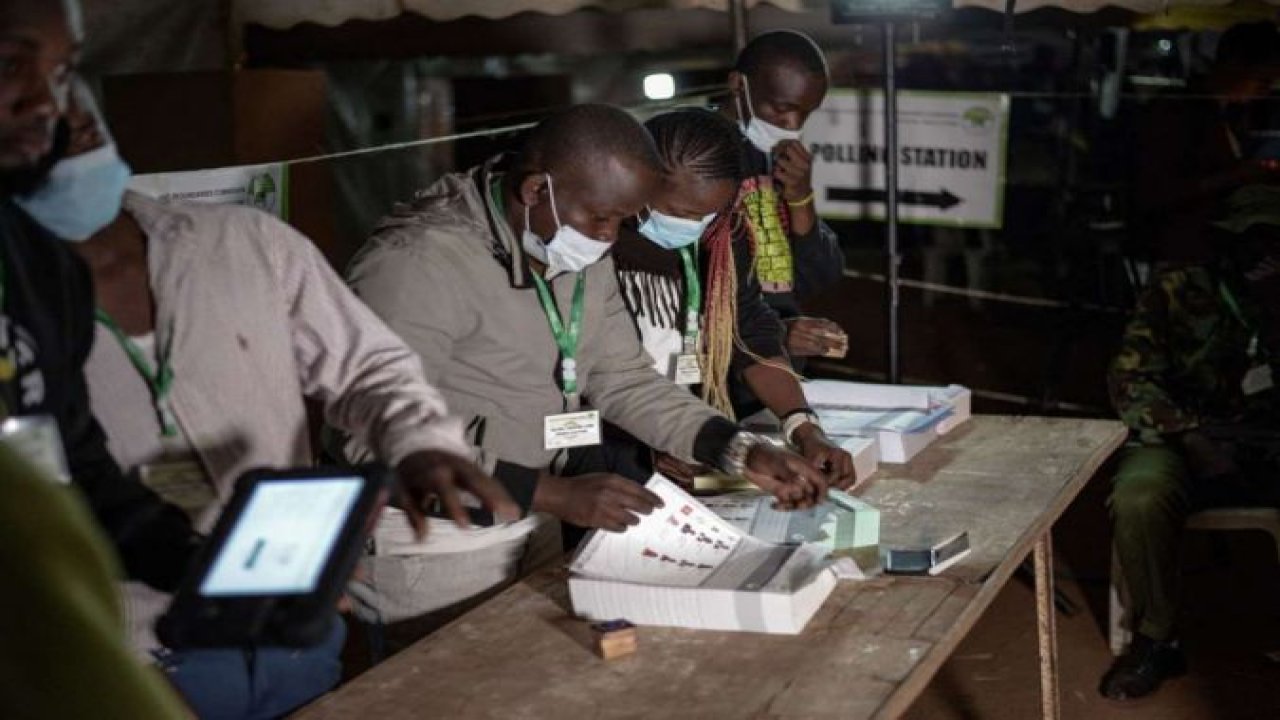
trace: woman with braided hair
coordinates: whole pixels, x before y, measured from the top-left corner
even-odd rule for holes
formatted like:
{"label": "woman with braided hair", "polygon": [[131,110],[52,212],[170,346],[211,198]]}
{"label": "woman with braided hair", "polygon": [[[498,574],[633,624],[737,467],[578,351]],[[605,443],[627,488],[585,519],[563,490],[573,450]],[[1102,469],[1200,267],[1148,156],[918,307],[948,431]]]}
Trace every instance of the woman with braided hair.
{"label": "woman with braided hair", "polygon": [[[657,371],[681,385],[700,386],[702,399],[731,418],[730,380],[745,383],[767,408],[783,419],[787,443],[826,474],[832,486],[847,488],[856,482],[851,456],[826,437],[807,403],[782,345],[783,329],[777,314],[765,304],[752,264],[752,249],[745,243],[735,241],[742,218],[735,210],[742,175],[737,130],[728,120],[711,111],[688,107],[659,115],[646,122],[662,161],[663,184],[647,209],[634,222],[623,225],[613,251],[621,292]],[[660,470],[689,480],[691,470],[666,456],[658,459]]]}

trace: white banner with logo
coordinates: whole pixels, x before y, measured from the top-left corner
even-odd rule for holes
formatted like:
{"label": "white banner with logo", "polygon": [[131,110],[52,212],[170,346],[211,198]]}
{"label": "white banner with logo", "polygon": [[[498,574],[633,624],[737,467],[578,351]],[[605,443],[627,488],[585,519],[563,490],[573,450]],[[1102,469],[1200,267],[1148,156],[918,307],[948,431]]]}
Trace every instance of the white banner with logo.
{"label": "white banner with logo", "polygon": [[130,189],[163,202],[182,202],[244,205],[258,208],[287,220],[288,214],[288,168],[282,164],[281,163],[141,175],[132,178]]}
{"label": "white banner with logo", "polygon": [[[899,217],[901,222],[997,229],[1002,226],[1009,109],[1009,96],[998,93],[899,91],[898,100]],[[884,93],[874,90],[833,90],[809,119],[804,130],[804,142],[814,156],[813,182],[819,215],[838,219],[885,218],[885,190]]]}

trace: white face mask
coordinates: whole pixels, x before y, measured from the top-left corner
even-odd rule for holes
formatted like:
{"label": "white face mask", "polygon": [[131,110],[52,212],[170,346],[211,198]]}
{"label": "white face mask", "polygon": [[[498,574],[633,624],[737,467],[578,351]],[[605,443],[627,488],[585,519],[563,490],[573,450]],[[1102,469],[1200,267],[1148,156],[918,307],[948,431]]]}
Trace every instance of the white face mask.
{"label": "white face mask", "polygon": [[557,231],[550,241],[546,243],[530,229],[530,206],[525,206],[525,225],[522,235],[522,247],[527,254],[544,263],[547,267],[546,275],[548,279],[566,272],[580,272],[601,259],[610,247],[610,243],[593,240],[569,225],[561,223],[556,206],[551,176],[547,174],[548,189],[553,217],[557,226]]}
{"label": "white face mask", "polygon": [[746,105],[746,110],[750,117],[744,124],[742,120],[744,113],[739,108],[739,124],[744,134],[755,148],[768,155],[778,143],[785,140],[799,140],[801,136],[801,130],[789,130],[769,123],[756,116],[753,107],[748,79],[745,74],[741,76]]}

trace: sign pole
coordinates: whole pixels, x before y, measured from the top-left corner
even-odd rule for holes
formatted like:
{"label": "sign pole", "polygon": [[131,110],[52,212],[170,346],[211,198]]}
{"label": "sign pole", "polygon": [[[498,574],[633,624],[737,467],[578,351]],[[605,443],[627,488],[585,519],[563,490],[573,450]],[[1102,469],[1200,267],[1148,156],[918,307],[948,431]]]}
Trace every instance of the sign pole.
{"label": "sign pole", "polygon": [[897,90],[896,67],[896,39],[895,24],[891,19],[883,22],[884,108],[886,216],[886,290],[887,381],[892,384],[900,384],[900,295],[899,272],[900,262],[898,238],[899,221],[898,212],[899,189],[898,184]]}

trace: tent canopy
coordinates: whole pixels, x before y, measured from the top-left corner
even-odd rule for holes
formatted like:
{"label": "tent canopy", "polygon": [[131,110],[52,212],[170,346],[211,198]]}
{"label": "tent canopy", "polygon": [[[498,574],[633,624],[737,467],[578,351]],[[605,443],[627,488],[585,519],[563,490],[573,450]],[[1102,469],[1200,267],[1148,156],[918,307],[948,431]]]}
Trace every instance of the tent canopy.
{"label": "tent canopy", "polygon": [[[561,15],[588,8],[616,12],[644,9],[697,9],[727,11],[729,0],[472,0],[462,3],[451,0],[328,0],[321,2],[310,0],[236,0],[237,20],[276,29],[285,29],[304,22],[333,26],[352,20],[389,20],[407,12],[416,14],[433,21],[449,21],[467,17],[500,19],[526,12]],[[782,9],[798,12],[826,7],[826,0],[744,0],[747,7],[768,3]]]}
{"label": "tent canopy", "polygon": [[[696,9],[726,11],[729,0],[470,0],[465,3],[446,0],[235,0],[238,21],[276,29],[286,29],[301,23],[312,23],[329,26],[339,25],[350,20],[387,20],[405,13],[413,13],[434,21],[448,21],[470,16],[499,19],[526,12],[560,15],[588,8],[616,12],[643,9]],[[1142,14],[1156,14],[1168,11],[1171,6],[1212,7],[1231,4],[1233,0],[1017,0],[1013,10],[1018,13],[1053,7],[1080,13],[1091,13],[1107,7],[1120,8]],[[826,12],[827,0],[744,0],[747,7],[766,4],[791,12]],[[1002,12],[1006,10],[1006,0],[953,0],[955,8],[978,7]],[[1279,8],[1280,0],[1261,0]]]}

